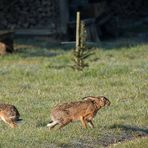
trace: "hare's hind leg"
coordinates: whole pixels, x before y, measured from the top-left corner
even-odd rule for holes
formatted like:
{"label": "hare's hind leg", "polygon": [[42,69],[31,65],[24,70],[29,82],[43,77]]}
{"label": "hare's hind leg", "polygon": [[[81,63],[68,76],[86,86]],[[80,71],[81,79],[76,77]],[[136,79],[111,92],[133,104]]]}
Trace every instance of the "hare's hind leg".
{"label": "hare's hind leg", "polygon": [[84,117],[81,117],[80,120],[82,124],[83,128],[87,128],[86,119],[85,121]]}
{"label": "hare's hind leg", "polygon": [[71,122],[73,121],[69,120],[64,122],[60,125],[59,129],[63,128],[65,126]]}
{"label": "hare's hind leg", "polygon": [[1,117],[1,118],[7,125],[8,123],[11,128],[15,128],[17,126],[15,122],[16,121],[14,121],[8,117],[4,116]]}

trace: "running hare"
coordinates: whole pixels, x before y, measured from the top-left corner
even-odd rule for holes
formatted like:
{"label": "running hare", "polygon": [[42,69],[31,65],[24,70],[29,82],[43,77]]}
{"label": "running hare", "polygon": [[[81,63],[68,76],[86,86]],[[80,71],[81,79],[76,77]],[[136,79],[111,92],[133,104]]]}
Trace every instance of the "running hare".
{"label": "running hare", "polygon": [[97,97],[91,96],[90,96],[83,98],[83,100],[82,101],[66,103],[59,105],[55,106],[51,112],[51,117],[52,121],[48,124],[47,125],[49,128],[50,129],[54,128],[56,125],[60,125],[59,129],[63,127],[69,123],[73,121],[75,121],[80,120],[82,124],[83,127],[86,128],[88,122],[88,125],[92,128],[94,128],[94,124],[93,124],[92,120],[96,114],[99,109],[105,106],[109,106],[110,104],[110,102],[106,97],[102,96]]}
{"label": "running hare", "polygon": [[19,119],[20,115],[18,111],[15,106],[7,104],[0,104],[0,119],[4,121],[6,123],[10,125],[10,127],[15,128],[17,125],[17,121],[19,121],[23,119]]}

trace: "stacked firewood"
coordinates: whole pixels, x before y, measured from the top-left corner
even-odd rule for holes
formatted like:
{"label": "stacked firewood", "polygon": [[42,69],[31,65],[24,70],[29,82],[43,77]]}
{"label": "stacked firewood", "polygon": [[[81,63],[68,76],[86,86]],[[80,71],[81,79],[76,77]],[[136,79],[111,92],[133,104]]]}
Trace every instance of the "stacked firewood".
{"label": "stacked firewood", "polygon": [[57,9],[54,0],[10,0],[4,1],[6,0],[1,0],[0,3],[0,13],[1,11],[0,18],[0,29],[6,29],[4,28],[10,29],[17,28],[15,29],[24,28],[40,28],[42,29],[44,27],[54,29],[55,27],[55,23],[54,21],[57,16]]}

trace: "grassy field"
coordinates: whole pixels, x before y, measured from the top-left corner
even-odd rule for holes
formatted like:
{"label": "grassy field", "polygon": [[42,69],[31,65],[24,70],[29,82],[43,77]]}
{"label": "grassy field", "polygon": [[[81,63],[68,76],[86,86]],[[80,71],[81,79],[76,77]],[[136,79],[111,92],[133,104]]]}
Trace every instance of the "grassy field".
{"label": "grassy field", "polygon": [[[36,147],[45,148],[95,148],[108,146],[115,147],[120,147],[120,145],[123,141],[122,147],[135,147],[133,143],[135,143],[137,147],[145,148],[148,144],[148,138],[144,138],[144,140],[140,137],[148,136],[148,43],[135,43],[128,41],[112,42],[102,43],[101,47],[91,49],[95,53],[88,59],[89,67],[80,72],[74,71],[68,66],[72,64],[71,57],[71,50],[68,50],[68,47],[51,47],[42,42],[20,41],[15,43],[16,53],[2,57],[0,57],[0,102],[14,104],[18,109],[23,120],[22,124],[19,124],[18,128],[12,129],[2,122],[0,122],[0,148],[38,148]],[[111,102],[111,106],[100,110],[94,120],[95,128],[93,129],[83,129],[80,122],[71,123],[59,131],[49,131],[46,126],[46,125],[50,119],[50,111],[54,105],[59,103],[80,100],[83,96],[94,95],[94,96],[105,95]],[[129,140],[134,142],[124,142]],[[120,143],[115,145],[111,145],[114,143]]]}

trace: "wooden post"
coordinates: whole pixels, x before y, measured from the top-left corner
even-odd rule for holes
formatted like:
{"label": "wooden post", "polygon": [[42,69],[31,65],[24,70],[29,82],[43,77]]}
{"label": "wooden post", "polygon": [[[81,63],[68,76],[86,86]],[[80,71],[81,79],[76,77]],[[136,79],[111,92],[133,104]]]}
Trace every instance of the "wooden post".
{"label": "wooden post", "polygon": [[80,12],[77,12],[76,25],[76,51],[80,50],[79,49],[80,43]]}

